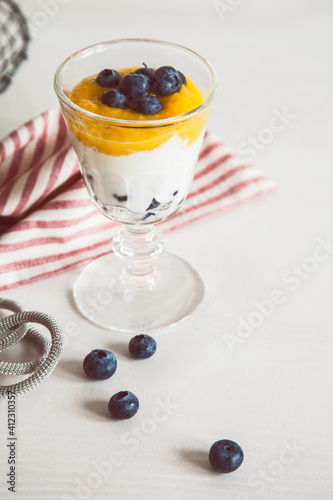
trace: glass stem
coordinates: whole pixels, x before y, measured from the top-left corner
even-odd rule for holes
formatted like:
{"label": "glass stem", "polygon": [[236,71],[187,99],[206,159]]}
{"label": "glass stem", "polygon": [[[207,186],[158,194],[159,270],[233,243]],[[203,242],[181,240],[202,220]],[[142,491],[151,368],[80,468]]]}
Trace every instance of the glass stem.
{"label": "glass stem", "polygon": [[164,252],[166,245],[166,240],[161,231],[156,229],[154,225],[143,226],[139,225],[128,226],[123,227],[113,238],[113,250],[116,255],[124,260],[125,264],[120,277],[124,284],[131,287],[146,289],[154,289],[158,279],[158,274],[155,268],[156,259]]}

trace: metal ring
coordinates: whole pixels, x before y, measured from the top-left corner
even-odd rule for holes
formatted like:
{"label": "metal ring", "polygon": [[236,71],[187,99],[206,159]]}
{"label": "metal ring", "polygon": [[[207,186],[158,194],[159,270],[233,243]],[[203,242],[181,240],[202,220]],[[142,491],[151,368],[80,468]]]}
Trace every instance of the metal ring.
{"label": "metal ring", "polygon": [[[31,311],[25,311],[7,317],[0,321],[0,331],[5,331],[11,328],[15,328],[29,322],[38,323],[48,328],[52,338],[52,342],[48,352],[43,357],[42,362],[40,361],[35,372],[28,378],[18,383],[5,386],[0,386],[0,398],[6,398],[10,392],[17,395],[25,393],[35,388],[52,372],[59,360],[63,347],[63,338],[61,330],[57,322],[50,316],[43,313]],[[41,340],[42,335],[39,332],[38,338]],[[32,333],[36,338],[36,329]]]}
{"label": "metal ring", "polygon": [[51,346],[51,342],[40,332],[37,329],[30,327],[26,333],[25,338],[30,339],[34,341],[41,347],[43,351],[43,355],[38,359],[34,361],[24,362],[6,362],[4,361],[0,362],[0,374],[7,375],[23,375],[28,374],[33,372],[43,363],[49,352]]}
{"label": "metal ring", "polygon": [[[10,347],[15,344],[24,337],[28,330],[28,325],[24,324],[17,328],[6,336],[0,339],[0,352]],[[9,310],[16,313],[23,312],[24,308],[19,303],[12,300],[7,299],[3,298],[0,298],[0,309],[4,309]]]}
{"label": "metal ring", "polygon": [[[26,334],[26,337],[36,342],[43,350],[43,355],[37,360],[29,362],[0,362],[0,374],[9,375],[22,375],[31,373],[35,371],[41,363],[43,363],[50,349],[51,344],[49,340],[36,329],[31,327],[27,324],[23,324],[17,328],[8,335],[0,339],[0,352],[11,347],[21,340]],[[7,309],[16,313],[24,312],[24,309],[20,303],[9,299],[0,298],[0,309]]]}

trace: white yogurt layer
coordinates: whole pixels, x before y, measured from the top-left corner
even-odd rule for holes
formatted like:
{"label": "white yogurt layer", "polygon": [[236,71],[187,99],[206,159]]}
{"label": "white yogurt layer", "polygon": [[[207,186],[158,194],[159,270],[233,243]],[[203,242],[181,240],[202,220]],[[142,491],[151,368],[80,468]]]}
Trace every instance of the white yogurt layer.
{"label": "white yogurt layer", "polygon": [[109,208],[113,206],[125,208],[137,214],[145,214],[154,208],[161,209],[176,207],[186,196],[193,177],[194,171],[202,141],[203,135],[196,141],[189,145],[187,140],[182,140],[176,133],[171,139],[153,150],[136,152],[130,155],[116,156],[106,155],[84,145],[76,139],[74,144],[82,169],[85,179],[91,194],[97,198],[97,202]]}

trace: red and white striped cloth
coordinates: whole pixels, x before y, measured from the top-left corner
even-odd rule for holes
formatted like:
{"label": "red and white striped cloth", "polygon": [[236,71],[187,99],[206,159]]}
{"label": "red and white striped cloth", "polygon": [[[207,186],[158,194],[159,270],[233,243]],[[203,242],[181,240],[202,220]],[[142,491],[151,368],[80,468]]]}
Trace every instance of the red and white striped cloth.
{"label": "red and white striped cloth", "polygon": [[[10,134],[0,144],[0,290],[26,284],[76,267],[110,251],[112,236],[119,226],[101,215],[91,202],[79,171],[79,166],[60,110],[50,110],[38,116]],[[275,189],[276,184],[251,165],[245,163],[212,133],[206,132],[194,179],[187,200],[177,214],[161,224],[165,231],[171,230],[210,214],[230,207]]]}

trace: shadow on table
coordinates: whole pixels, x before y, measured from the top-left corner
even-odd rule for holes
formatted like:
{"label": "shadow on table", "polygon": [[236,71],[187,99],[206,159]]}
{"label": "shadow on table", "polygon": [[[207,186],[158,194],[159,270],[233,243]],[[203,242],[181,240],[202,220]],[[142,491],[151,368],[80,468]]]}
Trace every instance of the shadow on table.
{"label": "shadow on table", "polygon": [[83,380],[84,379],[88,379],[83,370],[82,363],[82,362],[75,360],[61,360],[57,368],[58,371],[63,371],[75,377],[75,378]]}
{"label": "shadow on table", "polygon": [[108,411],[108,403],[109,402],[104,399],[100,399],[100,400],[91,401],[91,400],[83,402],[83,408],[89,412],[95,419],[97,415],[98,417],[99,415],[100,419],[107,420],[105,419],[110,420],[111,418],[110,414]]}
{"label": "shadow on table", "polygon": [[128,340],[126,337],[123,342],[113,342],[107,347],[106,348],[113,352],[117,358],[117,359],[122,358],[129,359],[133,359],[129,352],[128,347]]}
{"label": "shadow on table", "polygon": [[179,450],[179,454],[182,459],[193,467],[202,471],[205,471],[205,475],[208,471],[214,474],[214,472],[211,467],[209,463],[208,455],[207,450],[195,449],[183,449],[185,448]]}

